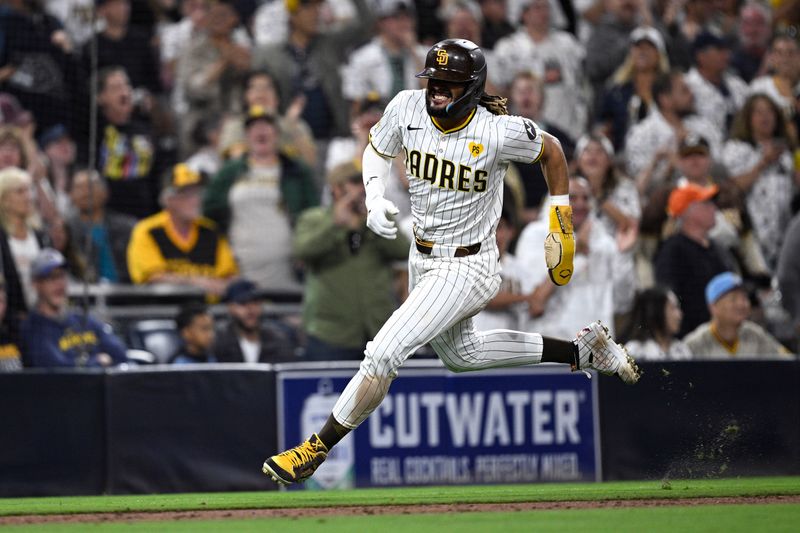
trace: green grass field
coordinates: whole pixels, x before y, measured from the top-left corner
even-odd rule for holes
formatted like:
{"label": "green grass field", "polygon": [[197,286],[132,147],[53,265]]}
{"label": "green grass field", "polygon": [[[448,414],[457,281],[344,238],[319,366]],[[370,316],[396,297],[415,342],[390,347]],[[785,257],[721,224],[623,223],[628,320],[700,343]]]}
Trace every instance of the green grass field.
{"label": "green grass field", "polygon": [[[672,481],[667,489],[658,481],[609,483],[406,488],[318,492],[281,492],[42,498],[0,499],[0,516],[61,514],[286,508],[478,503],[492,503],[729,497],[752,496],[800,495],[800,478],[770,478]],[[428,515],[402,514],[374,516],[348,516],[293,518],[269,518],[143,522],[62,523],[4,526],[2,531],[89,532],[138,531],[262,531],[267,529],[284,532],[321,530],[339,532],[370,531],[412,531],[416,533],[431,531],[559,531],[748,531],[797,531],[800,523],[800,505],[795,504],[722,505],[547,510],[504,512],[469,512]]]}

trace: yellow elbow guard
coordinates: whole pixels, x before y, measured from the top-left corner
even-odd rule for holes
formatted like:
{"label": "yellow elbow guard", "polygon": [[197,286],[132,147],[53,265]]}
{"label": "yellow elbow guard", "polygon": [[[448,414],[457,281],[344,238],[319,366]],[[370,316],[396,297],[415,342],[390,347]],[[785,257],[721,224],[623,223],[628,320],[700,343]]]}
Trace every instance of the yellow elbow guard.
{"label": "yellow elbow guard", "polygon": [[575,243],[572,222],[572,211],[570,206],[550,206],[549,227],[550,232],[545,239],[545,258],[549,275],[553,283],[560,286],[566,285],[570,281],[573,271],[573,261],[575,250]]}

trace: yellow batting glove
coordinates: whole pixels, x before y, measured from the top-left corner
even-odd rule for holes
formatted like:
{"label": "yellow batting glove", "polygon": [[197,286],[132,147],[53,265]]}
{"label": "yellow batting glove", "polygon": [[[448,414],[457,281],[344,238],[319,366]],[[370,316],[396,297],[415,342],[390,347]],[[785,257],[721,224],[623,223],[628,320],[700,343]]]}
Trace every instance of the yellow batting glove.
{"label": "yellow batting glove", "polygon": [[572,216],[572,210],[570,206],[556,205],[550,207],[549,226],[550,232],[545,240],[545,258],[549,275],[553,283],[559,286],[565,285],[570,281],[573,271],[573,262],[575,250],[575,241],[573,233]]}

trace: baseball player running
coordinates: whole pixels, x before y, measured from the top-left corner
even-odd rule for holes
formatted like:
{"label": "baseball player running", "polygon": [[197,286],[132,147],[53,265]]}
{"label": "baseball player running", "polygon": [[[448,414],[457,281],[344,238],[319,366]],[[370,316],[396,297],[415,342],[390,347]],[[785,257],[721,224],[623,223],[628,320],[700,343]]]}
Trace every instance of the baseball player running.
{"label": "baseball player running", "polygon": [[487,69],[482,49],[470,41],[448,39],[435,44],[426,55],[425,69],[416,76],[428,79],[426,90],[403,90],[389,103],[381,120],[371,129],[370,142],[363,153],[363,177],[366,189],[367,226],[386,239],[395,239],[397,207],[383,196],[393,158],[403,153],[410,189],[415,241],[409,261],[410,294],[365,348],[365,358],[340,397],[323,428],[297,447],[267,458],[262,471],[280,484],[298,483],[310,477],[325,459],[330,449],[357,427],[379,406],[403,362],[419,348],[429,342],[447,368],[456,372],[554,362],[572,365],[573,370],[595,369],[603,374],[616,374],[630,385],[639,379],[639,371],[631,357],[610,336],[607,329],[597,321],[587,326],[570,341],[510,330],[476,331],[471,320],[496,294],[500,285],[498,253],[494,234],[501,213],[504,175],[510,162],[541,162],[550,194],[550,232],[545,241],[546,261],[551,280],[558,286],[570,282],[575,244],[569,203],[567,163],[559,142],[528,119],[507,115],[505,99],[484,93]]}

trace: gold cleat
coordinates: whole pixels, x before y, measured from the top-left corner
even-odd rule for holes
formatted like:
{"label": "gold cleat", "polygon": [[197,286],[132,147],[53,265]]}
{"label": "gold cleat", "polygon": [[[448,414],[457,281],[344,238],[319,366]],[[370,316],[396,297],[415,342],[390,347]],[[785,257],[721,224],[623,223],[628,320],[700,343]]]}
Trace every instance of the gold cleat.
{"label": "gold cleat", "polygon": [[281,453],[268,458],[263,464],[262,471],[269,476],[276,482],[283,485],[302,482],[311,477],[316,470],[327,458],[328,449],[315,433],[308,440],[297,446]]}

